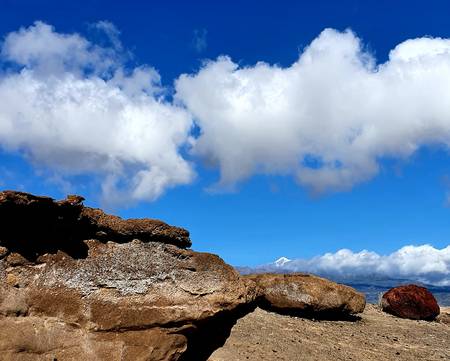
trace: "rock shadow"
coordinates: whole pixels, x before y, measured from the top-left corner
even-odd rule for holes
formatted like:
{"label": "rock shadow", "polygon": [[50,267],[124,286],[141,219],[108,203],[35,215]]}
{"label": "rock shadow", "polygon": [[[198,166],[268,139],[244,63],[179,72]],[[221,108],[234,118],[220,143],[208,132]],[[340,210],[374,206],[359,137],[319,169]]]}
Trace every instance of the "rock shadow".
{"label": "rock shadow", "polygon": [[272,306],[267,301],[263,300],[258,303],[258,307],[266,311],[283,315],[294,317],[320,321],[339,321],[356,322],[361,320],[360,316],[345,313],[343,309],[339,308],[329,310],[325,311],[320,311],[309,309],[301,310],[280,308]]}
{"label": "rock shadow", "polygon": [[223,346],[230,335],[232,327],[236,324],[237,320],[252,312],[257,308],[256,304],[244,304],[231,311],[223,311],[211,318],[196,324],[195,328],[187,330],[184,334],[188,340],[188,344],[187,349],[179,359],[179,361],[204,361],[208,360],[212,353],[217,349]]}
{"label": "rock shadow", "polygon": [[11,201],[5,200],[0,208],[0,219],[2,219],[2,237],[0,241],[1,245],[7,248],[9,252],[18,253],[30,261],[35,261],[41,255],[48,253],[56,253],[59,249],[74,258],[86,258],[88,254],[88,248],[82,238],[88,231],[90,225],[80,222],[81,205],[57,204],[51,198],[43,197],[34,197],[27,194],[18,194],[21,198]]}

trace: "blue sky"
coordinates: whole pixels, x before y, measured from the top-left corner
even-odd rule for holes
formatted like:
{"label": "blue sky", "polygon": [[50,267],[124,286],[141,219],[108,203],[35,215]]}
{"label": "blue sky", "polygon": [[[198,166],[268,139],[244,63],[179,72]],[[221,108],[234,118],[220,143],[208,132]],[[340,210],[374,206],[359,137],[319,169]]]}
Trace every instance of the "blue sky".
{"label": "blue sky", "polygon": [[[285,163],[290,154],[288,150],[270,164],[260,160],[266,157],[263,144],[242,148],[235,158],[227,158],[215,142],[227,141],[227,154],[238,152],[241,139],[227,138],[227,127],[219,129],[192,154],[187,139],[177,143],[178,151],[170,157],[184,171],[167,175],[173,184],[159,193],[152,188],[153,196],[142,195],[129,202],[123,194],[117,202],[107,203],[108,199],[115,198],[114,191],[127,183],[133,171],[127,164],[116,188],[106,188],[104,180],[112,169],[97,173],[88,162],[79,165],[76,160],[83,156],[69,141],[50,148],[47,160],[42,144],[42,138],[11,143],[3,137],[0,124],[0,188],[23,190],[62,198],[67,191],[84,195],[92,206],[105,206],[124,217],[154,217],[191,230],[194,249],[216,253],[233,265],[255,265],[270,262],[282,255],[291,258],[307,258],[345,248],[355,251],[366,249],[386,255],[406,245],[430,244],[439,249],[450,245],[448,196],[450,191],[450,160],[447,143],[434,134],[448,129],[436,127],[431,129],[433,141],[415,139],[417,150],[396,149],[396,144],[383,145],[383,150],[360,163],[346,153],[336,160],[338,172],[347,161],[359,170],[342,184],[327,183],[317,192],[317,179],[296,178]],[[6,36],[22,27],[28,29],[36,20],[54,27],[51,34],[76,34],[101,47],[112,49],[114,37],[97,24],[111,24],[120,31],[121,49],[113,48],[125,61],[108,72],[144,65],[157,69],[166,101],[175,107],[168,117],[180,117],[177,127],[189,126],[192,117],[191,137],[196,138],[213,124],[209,112],[217,100],[198,105],[197,99],[203,99],[221,84],[216,78],[205,78],[211,89],[206,89],[198,74],[203,74],[205,59],[211,59],[218,69],[231,65],[216,58],[226,54],[239,69],[253,68],[259,60],[286,70],[299,59],[299,54],[327,28],[336,29],[336,33],[325,34],[321,39],[324,45],[353,40],[342,33],[349,28],[361,41],[362,49],[380,64],[388,60],[390,51],[405,40],[425,37],[450,38],[448,20],[450,5],[445,1],[418,2],[412,1],[366,1],[326,1],[304,2],[272,1],[214,2],[210,1],[124,2],[99,1],[79,2],[2,0],[0,15],[0,34],[9,48],[3,50],[2,81],[19,72],[21,67],[32,69],[38,81],[45,82],[41,58],[28,62],[22,58],[29,48],[16,50],[17,39],[7,40]],[[253,151],[257,165],[242,176],[240,172],[247,165],[238,163]],[[397,121],[396,115],[407,104],[415,104],[412,96],[387,113],[391,123]],[[432,105],[449,104],[449,88],[443,88]],[[7,122],[1,112],[3,106],[6,114],[18,114],[22,110],[0,105],[0,121]],[[309,168],[321,167],[323,159],[303,160]],[[439,118],[438,124],[450,123],[450,119],[436,111],[431,118]],[[189,74],[194,80],[189,78],[177,88],[174,83],[182,74]],[[91,143],[101,139],[89,129],[83,129]],[[323,149],[317,153],[326,158],[330,151],[327,145],[319,142]],[[218,179],[226,172],[229,177],[217,186]],[[100,62],[109,58],[106,52],[99,55]],[[184,168],[184,159],[192,165],[192,170]],[[286,125],[297,120],[290,114]],[[133,162],[138,156],[128,149]],[[372,168],[372,159],[378,164],[376,172]],[[74,173],[67,168],[80,168]],[[95,117],[85,123],[97,122]],[[272,110],[278,104],[268,104]],[[413,141],[408,138],[405,148]],[[64,68],[65,74],[74,70]],[[94,50],[83,50],[92,55]],[[147,152],[158,152],[154,147]],[[425,82],[423,88],[432,88]]]}

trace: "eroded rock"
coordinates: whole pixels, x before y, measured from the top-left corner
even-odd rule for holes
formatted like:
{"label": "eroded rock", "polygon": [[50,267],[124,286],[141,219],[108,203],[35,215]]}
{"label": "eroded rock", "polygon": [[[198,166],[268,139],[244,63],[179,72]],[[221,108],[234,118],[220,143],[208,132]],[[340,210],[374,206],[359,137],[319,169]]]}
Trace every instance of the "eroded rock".
{"label": "eroded rock", "polygon": [[8,191],[0,193],[0,294],[0,355],[2,360],[100,360],[202,361],[225,342],[236,320],[263,303],[276,310],[301,310],[318,316],[330,313],[345,315],[361,312],[364,308],[365,298],[352,289],[320,278],[307,275],[259,275],[242,278],[234,269],[217,256],[185,249],[190,246],[189,232],[153,219],[127,220],[105,214],[102,210],[83,207],[83,197],[70,196],[65,200],[57,202],[47,197],[39,197],[24,193]]}
{"label": "eroded rock", "polygon": [[71,196],[61,201],[20,192],[6,191],[0,193],[0,217],[2,224],[0,231],[0,355],[2,360],[155,360],[205,361],[213,350],[222,345],[236,320],[252,308],[257,292],[254,282],[242,281],[238,273],[217,256],[185,249],[191,245],[188,231],[154,219],[136,219],[126,220],[83,205],[83,197]]}
{"label": "eroded rock", "polygon": [[108,332],[102,333],[94,333],[72,324],[65,323],[54,317],[31,317],[12,318],[8,317],[0,318],[0,349],[2,361],[35,360],[51,361],[56,360],[66,361],[85,360],[106,360],[110,361],[137,360],[177,360],[186,348],[186,341],[184,336],[176,333],[170,334],[164,328],[154,328],[146,330],[134,330],[112,333]]}
{"label": "eroded rock", "polygon": [[[4,271],[0,280],[0,334],[0,354],[9,354],[10,359],[19,359],[18,352],[27,353],[30,360],[46,360],[50,356],[59,360],[80,360],[80,354],[87,360],[168,360],[189,359],[186,355],[198,354],[191,350],[201,344],[206,358],[226,337],[235,321],[246,307],[252,304],[256,292],[252,291],[252,285],[241,281],[237,272],[215,255],[190,251],[172,245],[156,242],[102,243],[96,240],[90,240],[85,242],[88,249],[88,257],[76,260],[63,252],[42,256],[38,263],[14,266],[2,261]],[[211,336],[219,330],[223,339],[208,343],[207,334]],[[6,336],[11,332],[17,334],[11,339]],[[24,329],[19,335],[13,330]],[[201,343],[197,339],[202,334]]]}
{"label": "eroded rock", "polygon": [[244,278],[254,281],[259,289],[259,294],[261,298],[260,307],[284,313],[291,313],[318,318],[342,318],[363,312],[366,303],[365,296],[349,286],[342,285],[322,278],[307,274],[300,274],[260,274],[244,276]]}
{"label": "eroded rock", "polygon": [[381,306],[384,311],[398,317],[419,320],[433,320],[440,314],[440,308],[436,300],[430,291],[423,287],[411,284],[412,285],[405,285],[392,288],[383,295],[381,301]]}
{"label": "eroded rock", "polygon": [[171,226],[161,221],[152,219],[133,219],[125,220],[119,217],[106,214],[102,210],[85,207],[82,203],[84,198],[73,195],[62,201],[54,201],[52,198],[32,195],[27,193],[12,191],[2,191],[0,195],[0,218],[2,222],[2,227],[0,237],[0,259],[7,251],[17,253],[29,260],[35,260],[41,255],[48,253],[55,253],[60,249],[75,258],[87,257],[87,247],[82,241],[89,239],[98,239],[103,242],[112,241],[120,243],[129,242],[136,238],[146,242],[159,242],[173,244],[182,248],[190,247],[191,243],[189,236],[189,232],[181,228]]}

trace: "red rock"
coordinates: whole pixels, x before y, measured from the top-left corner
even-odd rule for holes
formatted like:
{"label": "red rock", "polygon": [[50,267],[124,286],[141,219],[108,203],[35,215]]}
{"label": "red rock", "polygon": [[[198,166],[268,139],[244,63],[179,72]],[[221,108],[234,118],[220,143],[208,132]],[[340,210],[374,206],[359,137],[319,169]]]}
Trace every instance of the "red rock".
{"label": "red rock", "polygon": [[409,285],[399,286],[391,289],[384,294],[381,301],[382,310],[398,317],[419,320],[433,320],[439,315],[440,309],[438,304],[431,292],[426,289],[426,288],[411,284]]}

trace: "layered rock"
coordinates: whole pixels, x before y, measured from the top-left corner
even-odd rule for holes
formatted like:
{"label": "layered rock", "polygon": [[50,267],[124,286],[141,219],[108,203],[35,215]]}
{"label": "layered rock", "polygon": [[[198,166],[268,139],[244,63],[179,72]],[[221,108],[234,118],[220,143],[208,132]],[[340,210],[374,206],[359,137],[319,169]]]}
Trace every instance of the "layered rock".
{"label": "layered rock", "polygon": [[30,260],[34,260],[42,254],[55,252],[61,250],[76,258],[85,257],[87,253],[87,247],[83,244],[83,240],[96,238],[104,242],[110,241],[125,243],[137,238],[143,241],[153,241],[172,244],[185,249],[191,245],[188,230],[171,226],[158,220],[150,219],[136,219],[124,220],[119,217],[106,214],[102,210],[86,207],[82,205],[83,198],[79,196],[68,196],[66,200],[56,202],[52,198],[32,195],[27,193],[11,191],[0,192],[0,218],[2,222],[2,227],[0,236],[1,246],[6,247],[11,252],[16,252]]}
{"label": "layered rock", "polygon": [[0,360],[101,360],[197,361],[206,360],[215,348],[223,344],[236,320],[260,305],[282,312],[286,310],[305,311],[316,316],[330,314],[339,317],[360,312],[364,309],[364,297],[352,289],[317,277],[306,275],[259,275],[242,278],[236,271],[217,256],[185,249],[191,245],[188,231],[153,219],[126,220],[83,205],[83,197],[70,196],[62,202],[21,192],[0,191],[0,302]]}
{"label": "layered rock", "polygon": [[343,318],[363,312],[366,305],[365,296],[349,286],[342,285],[322,278],[307,274],[258,274],[245,276],[245,278],[254,281],[258,287],[258,291],[260,295],[261,299],[259,303],[262,308],[273,310],[283,313],[291,313],[320,318]]}
{"label": "layered rock", "polygon": [[[197,334],[205,327],[210,333],[222,328],[225,336],[232,326],[231,321],[239,317],[240,308],[254,301],[247,285],[239,280],[238,274],[217,256],[185,250],[163,243],[135,241],[123,244],[109,242],[105,244],[90,239],[87,243],[89,250],[87,259],[74,259],[62,252],[42,256],[39,264],[29,263],[23,265],[11,264],[9,256],[0,261],[0,315],[0,353],[17,360],[22,355],[27,354],[28,359],[39,360],[51,357],[64,360],[78,359],[69,357],[68,351],[89,360],[178,360],[183,353],[189,355],[195,351]],[[220,341],[202,339],[205,353],[213,350]],[[229,318],[228,324],[220,322],[225,317]],[[215,319],[219,324],[214,326]]]}
{"label": "layered rock", "polygon": [[381,306],[384,311],[398,317],[419,320],[433,320],[440,314],[440,308],[436,300],[430,291],[423,287],[411,284],[395,287],[387,291],[382,297],[381,302]]}
{"label": "layered rock", "polygon": [[[234,322],[252,303],[256,295],[253,285],[242,281],[236,271],[216,256],[180,248],[190,244],[187,231],[153,220],[123,220],[83,206],[77,196],[61,202],[22,193],[4,192],[0,194],[0,216],[4,221],[0,232],[0,354],[3,360],[203,360],[224,341]],[[79,250],[86,248],[83,255]]]}

